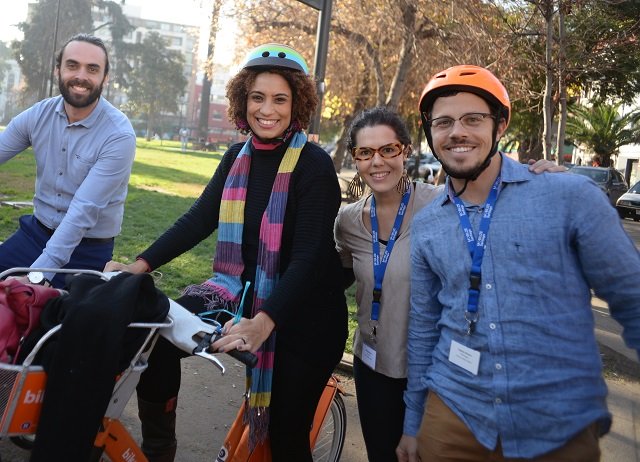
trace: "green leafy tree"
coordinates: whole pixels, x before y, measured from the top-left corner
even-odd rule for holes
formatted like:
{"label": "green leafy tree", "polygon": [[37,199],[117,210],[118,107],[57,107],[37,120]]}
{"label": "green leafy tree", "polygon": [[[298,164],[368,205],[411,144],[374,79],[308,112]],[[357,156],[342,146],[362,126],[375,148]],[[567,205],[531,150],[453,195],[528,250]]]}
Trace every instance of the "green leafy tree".
{"label": "green leafy tree", "polygon": [[[501,58],[502,79],[506,82],[519,111],[529,112],[533,117],[523,117],[513,121],[507,134],[520,131],[521,149],[521,158],[541,157],[544,128],[543,101],[547,96],[547,135],[551,134],[551,122],[558,119],[559,104],[581,96],[597,96],[601,99],[613,98],[628,103],[640,92],[640,49],[637,45],[640,32],[640,1],[601,0],[489,0],[507,27],[510,45],[508,52],[512,72],[504,74],[505,59]],[[563,138],[559,130],[557,138]]]}
{"label": "green leafy tree", "polygon": [[158,129],[159,115],[163,113],[176,113],[178,109],[178,99],[184,94],[187,81],[183,74],[184,57],[179,52],[168,49],[164,40],[157,32],[151,32],[133,51],[135,64],[130,74],[130,86],[127,92],[128,100],[125,108],[134,115],[145,115],[147,122],[147,140]]}
{"label": "green leafy tree", "polygon": [[18,24],[24,35],[24,41],[12,43],[15,59],[19,64],[26,80],[27,90],[32,100],[39,100],[48,96],[53,76],[53,57],[62,43],[71,36],[80,32],[87,32],[92,29],[91,8],[91,3],[85,0],[40,0],[37,4],[33,4],[28,21]]}
{"label": "green leafy tree", "polygon": [[[29,18],[18,26],[24,34],[23,41],[14,41],[11,45],[14,57],[19,64],[26,81],[26,103],[33,102],[48,97],[50,88],[57,95],[57,87],[51,80],[54,75],[54,57],[63,43],[72,36],[79,33],[92,33],[102,27],[109,27],[115,52],[114,63],[125,62],[123,37],[131,28],[121,10],[120,1],[98,0],[39,0],[39,2],[31,4]],[[94,26],[92,15],[92,6],[105,10],[109,19],[105,23]]]}
{"label": "green leafy tree", "polygon": [[111,34],[110,55],[110,83],[106,90],[106,97],[109,98],[109,93],[112,87],[116,85],[124,89],[128,87],[128,74],[132,71],[128,61],[131,45],[124,42],[124,37],[134,29],[126,18],[121,8],[120,3],[124,4],[124,0],[113,1],[109,0],[93,0],[97,7],[106,12],[105,18],[106,22],[97,27],[107,26]]}
{"label": "green leafy tree", "polygon": [[577,105],[570,108],[570,114],[567,124],[567,134],[576,142],[584,145],[600,157],[602,166],[611,166],[611,157],[617,155],[621,146],[640,142],[640,109],[621,115],[621,104],[609,104],[598,101],[591,107]]}

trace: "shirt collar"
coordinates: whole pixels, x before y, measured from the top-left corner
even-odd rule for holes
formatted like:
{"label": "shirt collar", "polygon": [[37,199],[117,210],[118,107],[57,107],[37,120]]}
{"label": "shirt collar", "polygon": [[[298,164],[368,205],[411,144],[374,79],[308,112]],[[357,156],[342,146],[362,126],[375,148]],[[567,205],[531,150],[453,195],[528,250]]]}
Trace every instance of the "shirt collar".
{"label": "shirt collar", "polygon": [[[527,166],[522,164],[499,152],[502,159],[500,176],[501,174],[501,189],[508,183],[518,183],[530,180],[533,174],[528,170]],[[449,192],[450,178],[448,176],[443,194],[437,200],[439,205],[444,205],[450,201]]]}
{"label": "shirt collar", "polygon": [[[78,121],[70,124],[69,125],[75,126],[82,126],[86,128],[90,128],[95,125],[100,115],[104,110],[105,102],[104,98],[100,96],[97,104],[87,118]],[[55,111],[59,116],[64,117],[68,122],[68,120],[64,105],[64,100],[62,95],[57,96],[58,100]]]}

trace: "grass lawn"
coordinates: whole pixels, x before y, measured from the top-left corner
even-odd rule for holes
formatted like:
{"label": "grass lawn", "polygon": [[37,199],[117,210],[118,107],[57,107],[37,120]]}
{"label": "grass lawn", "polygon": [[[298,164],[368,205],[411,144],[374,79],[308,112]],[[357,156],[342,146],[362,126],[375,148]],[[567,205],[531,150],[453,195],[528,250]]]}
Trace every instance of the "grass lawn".
{"label": "grass lawn", "polygon": [[[148,141],[138,137],[136,157],[130,180],[122,231],[116,240],[114,259],[123,262],[130,262],[190,207],[211,177],[222,157],[222,152],[187,151],[184,155],[180,151],[180,143],[169,141]],[[210,275],[216,234],[212,236],[191,250],[161,268],[156,283],[169,297],[176,297],[185,286],[203,281]],[[23,201],[32,199],[34,189],[35,167],[33,153],[30,148],[0,167],[0,200]],[[16,230],[18,217],[27,213],[31,213],[31,209],[15,209],[3,206],[0,210],[0,242],[9,237]],[[350,315],[350,339],[347,344],[347,351],[351,351],[353,332],[356,326],[354,291],[353,287],[347,291]]]}

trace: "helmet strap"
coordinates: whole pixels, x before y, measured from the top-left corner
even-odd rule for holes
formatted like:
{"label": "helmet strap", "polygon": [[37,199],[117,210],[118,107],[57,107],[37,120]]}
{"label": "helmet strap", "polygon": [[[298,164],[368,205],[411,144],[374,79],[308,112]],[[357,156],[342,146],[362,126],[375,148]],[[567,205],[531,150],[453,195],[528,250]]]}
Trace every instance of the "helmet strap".
{"label": "helmet strap", "polygon": [[[495,123],[492,133],[492,147],[485,159],[480,165],[470,172],[464,175],[452,174],[443,162],[442,167],[449,176],[453,178],[466,180],[464,186],[460,192],[456,193],[457,196],[461,195],[466,189],[469,181],[475,181],[480,175],[490,164],[493,156],[497,153],[498,149],[497,133],[498,129],[498,123]],[[433,140],[431,135],[431,131],[428,127],[424,115],[422,115],[423,125],[423,129],[428,143],[431,149],[433,154],[436,159],[440,160],[433,145]]]}

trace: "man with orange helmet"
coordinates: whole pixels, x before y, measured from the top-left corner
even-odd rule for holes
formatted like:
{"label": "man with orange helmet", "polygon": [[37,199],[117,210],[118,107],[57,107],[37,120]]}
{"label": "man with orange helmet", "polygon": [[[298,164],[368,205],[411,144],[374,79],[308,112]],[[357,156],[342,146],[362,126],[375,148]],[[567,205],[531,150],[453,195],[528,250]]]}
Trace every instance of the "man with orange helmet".
{"label": "man with orange helmet", "polygon": [[[427,141],[448,175],[443,194],[417,213],[413,221],[411,251],[412,264],[411,305],[408,338],[408,378],[404,434],[397,450],[399,461],[579,460],[583,462],[600,460],[598,437],[608,431],[611,423],[591,307],[591,289],[609,304],[611,315],[624,326],[623,337],[628,345],[640,352],[640,286],[627,283],[640,273],[640,255],[623,229],[615,211],[595,184],[580,175],[538,175],[498,152],[498,142],[510,123],[511,107],[507,90],[489,70],[464,64],[437,73],[427,84],[419,104]],[[617,255],[614,268],[610,255]]]}

